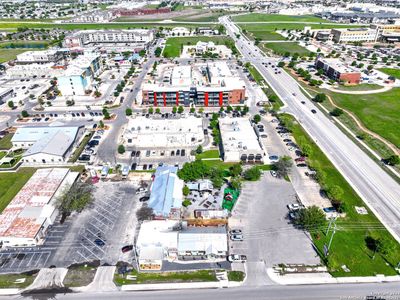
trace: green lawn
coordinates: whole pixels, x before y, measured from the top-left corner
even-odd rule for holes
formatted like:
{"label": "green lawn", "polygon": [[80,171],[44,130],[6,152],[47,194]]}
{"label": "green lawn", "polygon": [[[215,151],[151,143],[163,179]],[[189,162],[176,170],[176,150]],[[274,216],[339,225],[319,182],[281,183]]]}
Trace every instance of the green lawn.
{"label": "green lawn", "polygon": [[196,157],[196,159],[211,159],[216,158],[214,159],[219,159],[219,151],[217,150],[208,150],[201,153],[202,154],[197,154]]}
{"label": "green lawn", "polygon": [[384,88],[381,86],[376,84],[372,84],[362,83],[364,84],[352,85],[347,85],[349,86],[344,85],[340,85],[336,88],[337,90],[350,91],[367,91],[380,89]]}
{"label": "green lawn", "polygon": [[386,74],[392,76],[393,76],[397,79],[400,79],[400,69],[386,68],[382,68],[378,70],[381,71]]}
{"label": "green lawn", "polygon": [[281,23],[277,22],[272,24],[240,24],[241,29],[246,31],[248,36],[254,39],[259,38],[262,40],[266,40],[270,41],[277,40],[284,40],[285,38],[279,34],[274,31],[279,30],[284,30],[282,29],[291,30],[303,30],[305,26],[309,26],[313,29],[323,29],[338,28],[338,27],[342,28],[361,27],[357,26],[345,24],[312,24],[290,23]]}
{"label": "green lawn", "polygon": [[71,156],[69,160],[69,162],[76,162],[83,151],[86,145],[89,141],[93,135],[93,132],[91,132],[87,134],[86,135],[82,140],[78,147],[75,150]]}
{"label": "green lawn", "polygon": [[77,267],[72,267],[68,268],[68,271],[63,281],[64,286],[69,287],[76,287],[85,286],[89,284],[93,281],[97,268],[96,267],[88,266],[75,266]]}
{"label": "green lawn", "polygon": [[[338,219],[337,223],[338,229],[333,239],[327,263],[330,271],[333,276],[370,276],[378,274],[396,275],[394,268],[400,260],[400,246],[367,207],[341,174],[291,115],[280,115],[280,118],[284,120],[287,126],[292,132],[295,139],[301,147],[304,143],[313,147],[308,159],[308,164],[318,172],[323,174],[320,183],[323,189],[335,185],[339,186],[343,191],[343,195],[338,198],[344,203],[346,210],[346,217]],[[372,259],[373,253],[366,247],[365,238],[371,236],[382,239],[386,245],[390,245],[391,252],[386,255],[377,254],[374,260]],[[324,231],[315,230],[311,232],[315,244],[321,253],[324,244],[329,242],[330,235],[326,236]],[[354,206],[362,206],[366,207],[368,211],[368,215],[360,215],[356,213]],[[345,265],[350,269],[349,273],[343,271],[341,265]]]}
{"label": "green lawn", "polygon": [[270,14],[258,13],[251,13],[249,14],[241,15],[232,17],[233,21],[236,22],[292,22],[290,21],[297,22],[326,22],[326,21],[318,17],[317,17],[310,15],[297,16],[285,15]]}
{"label": "green lawn", "polygon": [[213,36],[208,37],[177,37],[167,38],[166,45],[163,52],[163,57],[170,58],[179,57],[181,53],[181,47],[185,45],[195,45],[199,41],[207,42],[211,41],[218,45],[225,45],[230,48],[231,48],[234,53],[236,50],[234,43],[229,37]]}
{"label": "green lawn", "polygon": [[240,271],[228,271],[228,280],[231,281],[243,281],[245,277],[245,273]]}
{"label": "green lawn", "polygon": [[[1,275],[0,276],[0,288],[25,288],[32,284],[36,276],[36,273],[35,275],[17,274],[3,274]],[[25,279],[24,283],[19,283],[15,282],[19,279]]]}
{"label": "green lawn", "polygon": [[276,43],[263,43],[260,48],[264,48],[272,50],[275,54],[282,55],[283,55],[287,52],[289,52],[291,56],[292,55],[296,53],[297,53],[301,56],[308,56],[311,52],[305,48],[301,46],[296,42],[278,42]]}
{"label": "green lawn", "polygon": [[[13,136],[14,135],[10,133],[6,135],[1,139],[0,140],[0,149],[5,149],[7,150],[13,147],[12,146],[11,140]],[[1,55],[1,50],[0,53]]]}
{"label": "green lawn", "polygon": [[217,281],[215,271],[210,270],[206,270],[178,272],[167,272],[157,273],[153,272],[145,273],[141,272],[139,273],[134,269],[129,275],[137,276],[136,280],[129,280],[124,276],[119,274],[115,274],[114,278],[114,282],[119,286],[127,284],[145,284],[164,283],[197,282],[202,282]]}
{"label": "green lawn", "polygon": [[368,129],[380,135],[400,148],[400,117],[399,119],[400,105],[399,99],[400,97],[400,88],[395,88],[391,90],[383,93],[360,95],[355,95],[327,92],[333,99],[337,105],[354,113]]}
{"label": "green lawn", "polygon": [[1,213],[4,209],[19,191],[25,184],[34,173],[37,170],[34,168],[21,168],[16,172],[8,172],[0,173],[0,211]]}
{"label": "green lawn", "polygon": [[0,151],[0,160],[8,153],[4,151]]}
{"label": "green lawn", "polygon": [[[12,60],[16,59],[16,57],[17,55],[26,51],[28,50],[26,49],[0,49],[0,63],[3,63]],[[33,49],[28,49],[31,50]]]}

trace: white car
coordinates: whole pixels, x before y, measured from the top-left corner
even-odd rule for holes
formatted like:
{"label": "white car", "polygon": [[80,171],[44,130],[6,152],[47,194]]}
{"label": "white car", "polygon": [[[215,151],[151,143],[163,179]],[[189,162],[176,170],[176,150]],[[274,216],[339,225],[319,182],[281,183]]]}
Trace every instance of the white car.
{"label": "white car", "polygon": [[231,240],[234,241],[243,241],[243,235],[241,234],[232,234],[230,237]]}
{"label": "white car", "polygon": [[136,194],[139,194],[144,193],[148,190],[145,188],[141,187],[136,190]]}
{"label": "white car", "polygon": [[292,203],[294,204],[288,204],[287,206],[289,210],[293,212],[301,209],[302,208],[304,207],[302,206],[301,205],[297,203]]}
{"label": "white car", "polygon": [[228,259],[229,262],[241,262],[243,263],[247,261],[247,257],[244,255],[233,254],[229,255],[227,259]]}
{"label": "white car", "polygon": [[270,171],[271,176],[276,177],[277,177],[277,172],[273,170]]}

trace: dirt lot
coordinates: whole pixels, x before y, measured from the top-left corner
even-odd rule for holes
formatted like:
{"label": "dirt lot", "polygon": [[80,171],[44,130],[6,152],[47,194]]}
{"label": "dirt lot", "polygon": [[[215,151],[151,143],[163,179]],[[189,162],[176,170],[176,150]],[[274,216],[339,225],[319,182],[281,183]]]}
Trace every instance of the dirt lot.
{"label": "dirt lot", "polygon": [[68,269],[68,272],[64,279],[63,284],[67,287],[74,287],[85,286],[89,284],[93,281],[97,269],[98,268],[89,266],[85,265],[87,266],[82,266],[72,267]]}

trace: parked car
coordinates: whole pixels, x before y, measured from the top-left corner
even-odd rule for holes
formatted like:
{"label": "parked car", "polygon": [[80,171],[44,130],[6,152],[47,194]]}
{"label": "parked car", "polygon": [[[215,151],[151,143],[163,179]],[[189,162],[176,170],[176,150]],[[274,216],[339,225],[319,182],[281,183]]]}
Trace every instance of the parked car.
{"label": "parked car", "polygon": [[271,170],[270,173],[273,177],[277,177],[277,172],[273,170]]}
{"label": "parked car", "polygon": [[275,155],[271,155],[270,157],[269,155],[269,160],[272,161],[278,161],[279,160],[279,156]]}
{"label": "parked car", "polygon": [[79,158],[79,160],[84,161],[90,161],[91,156],[88,154],[82,154]]}
{"label": "parked car", "polygon": [[94,140],[100,140],[101,138],[101,136],[99,135],[95,136],[91,139]]}
{"label": "parked car", "polygon": [[333,207],[325,207],[327,208],[323,208],[323,211],[326,213],[332,213],[336,212],[336,209]]}
{"label": "parked car", "polygon": [[242,230],[238,229],[233,229],[229,231],[230,236],[231,235],[238,234],[242,234]]}
{"label": "parked car", "polygon": [[95,244],[101,247],[105,245],[105,243],[102,239],[98,238],[99,239],[95,239],[94,242]]}
{"label": "parked car", "polygon": [[287,207],[289,210],[290,211],[296,211],[302,208],[302,205],[301,205],[297,203],[292,203],[294,204],[288,204]]}
{"label": "parked car", "polygon": [[100,145],[99,144],[99,140],[92,140],[88,142],[88,146],[92,147]]}
{"label": "parked car", "polygon": [[133,250],[133,245],[125,245],[127,246],[123,246],[121,249],[122,252],[125,253]]}
{"label": "parked car", "polygon": [[303,163],[299,163],[298,165],[297,163],[297,167],[307,167],[307,164]]}
{"label": "parked car", "polygon": [[310,111],[314,114],[316,114],[318,112],[314,109],[313,109]]}
{"label": "parked car", "polygon": [[150,197],[148,196],[144,196],[140,198],[139,199],[140,202],[144,202],[148,201]]}
{"label": "parked car", "polygon": [[241,262],[243,263],[247,261],[247,259],[246,255],[245,255],[232,254],[228,256],[227,259],[230,262]]}
{"label": "parked car", "polygon": [[303,162],[307,159],[303,156],[297,158],[296,157],[295,162]]}
{"label": "parked car", "polygon": [[243,235],[241,234],[234,234],[230,236],[230,239],[233,241],[243,241]]}
{"label": "parked car", "polygon": [[293,141],[290,139],[285,138],[284,140],[283,138],[283,142],[289,143]]}
{"label": "parked car", "polygon": [[[139,187],[136,191],[135,193],[138,194],[146,192],[146,189],[143,187]],[[146,168],[147,170],[147,165]]]}

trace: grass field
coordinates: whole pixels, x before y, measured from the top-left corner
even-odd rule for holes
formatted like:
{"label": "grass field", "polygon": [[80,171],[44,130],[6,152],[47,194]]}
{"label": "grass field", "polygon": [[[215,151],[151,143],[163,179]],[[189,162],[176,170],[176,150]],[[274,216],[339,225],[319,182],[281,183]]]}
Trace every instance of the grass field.
{"label": "grass field", "polygon": [[[327,187],[335,185],[340,186],[344,193],[338,198],[345,203],[346,211],[346,217],[338,219],[337,223],[338,229],[333,239],[327,263],[330,271],[333,276],[372,276],[377,274],[396,275],[394,268],[400,260],[400,246],[369,209],[367,215],[360,215],[355,211],[354,206],[366,206],[361,199],[331,162],[307,134],[292,116],[288,115],[281,115],[297,141],[302,140],[311,146],[312,150],[308,159],[308,164],[319,172],[324,174],[323,178],[321,182],[322,187]],[[366,247],[365,238],[370,235],[376,239],[381,239],[390,250],[387,255],[379,254],[372,260],[373,252]],[[324,231],[315,229],[312,233],[313,241],[321,253],[324,244],[329,242],[330,235],[326,236]],[[341,267],[345,264],[351,271],[347,273]]]}
{"label": "grass field", "polygon": [[34,50],[32,49],[0,49],[0,63],[3,63],[12,60],[16,59],[17,55],[24,52],[28,50]]}
{"label": "grass field", "polygon": [[400,96],[400,88],[395,88],[391,90],[383,93],[360,95],[355,95],[327,92],[333,99],[337,105],[354,113],[363,124],[370,130],[380,135],[400,148],[400,120],[399,116],[400,108],[400,103],[398,100]]}
{"label": "grass field", "polygon": [[21,168],[16,172],[12,172],[0,173],[0,211],[1,213],[4,209],[19,191],[25,183],[26,183],[36,170],[35,168]]}
{"label": "grass field", "polygon": [[[35,275],[17,274],[1,274],[0,277],[0,288],[25,288],[32,284],[35,278],[36,278],[36,273]],[[19,279],[24,279],[26,280],[22,283],[17,283],[15,282]]]}
{"label": "grass field", "polygon": [[375,84],[371,84],[363,83],[365,84],[351,85],[347,86],[343,85],[339,85],[336,89],[338,90],[349,91],[364,91],[377,90],[383,88],[382,86]]}
{"label": "grass field", "polygon": [[337,27],[344,28],[349,28],[354,27],[353,25],[343,24],[317,24],[285,23],[281,23],[277,22],[272,24],[240,24],[241,29],[247,31],[249,37],[254,39],[257,38],[268,41],[281,40],[286,39],[279,34],[274,31],[279,30],[288,29],[293,30],[303,30],[305,26],[309,26],[313,29],[322,29],[339,28]]}
{"label": "grass field", "polygon": [[263,43],[260,48],[264,48],[272,50],[275,54],[282,55],[283,55],[287,52],[289,52],[291,56],[292,54],[297,53],[301,56],[308,56],[311,52],[305,48],[301,46],[296,42],[279,42],[277,43]]}
{"label": "grass field", "polygon": [[381,71],[386,74],[392,76],[393,76],[397,79],[400,79],[400,69],[386,68],[382,68],[378,70]]}
{"label": "grass field", "polygon": [[127,284],[143,284],[164,283],[171,282],[169,283],[190,282],[200,282],[217,281],[214,271],[210,270],[205,270],[182,272],[171,272],[153,273],[155,272],[147,273],[139,273],[134,269],[129,275],[136,276],[136,280],[127,280],[126,277],[115,273],[114,282],[119,286]]}
{"label": "grass field", "polygon": [[207,42],[211,41],[218,45],[223,45],[223,44],[232,49],[235,47],[233,42],[230,38],[226,37],[216,36],[212,36],[208,37],[177,37],[167,38],[166,45],[163,52],[163,57],[170,58],[179,57],[181,53],[182,46],[187,45],[195,45],[199,41]]}
{"label": "grass field", "polygon": [[254,79],[257,83],[258,85],[263,86],[266,84],[264,79],[260,73],[258,71],[253,65],[251,65],[247,67],[247,68]]}
{"label": "grass field", "polygon": [[[12,146],[11,140],[13,136],[14,135],[10,133],[6,135],[1,139],[0,140],[0,150],[7,150],[13,147]],[[0,52],[1,54],[1,50]]]}
{"label": "grass field", "polygon": [[297,22],[324,22],[326,21],[322,19],[311,15],[298,16],[284,15],[270,14],[256,13],[252,13],[248,14],[242,15],[232,17],[233,21],[236,22],[292,22],[290,21]]}
{"label": "grass field", "polygon": [[206,151],[205,151],[200,154],[196,154],[196,159],[211,159],[215,158],[218,159],[219,157],[219,151],[217,150],[208,150]]}

